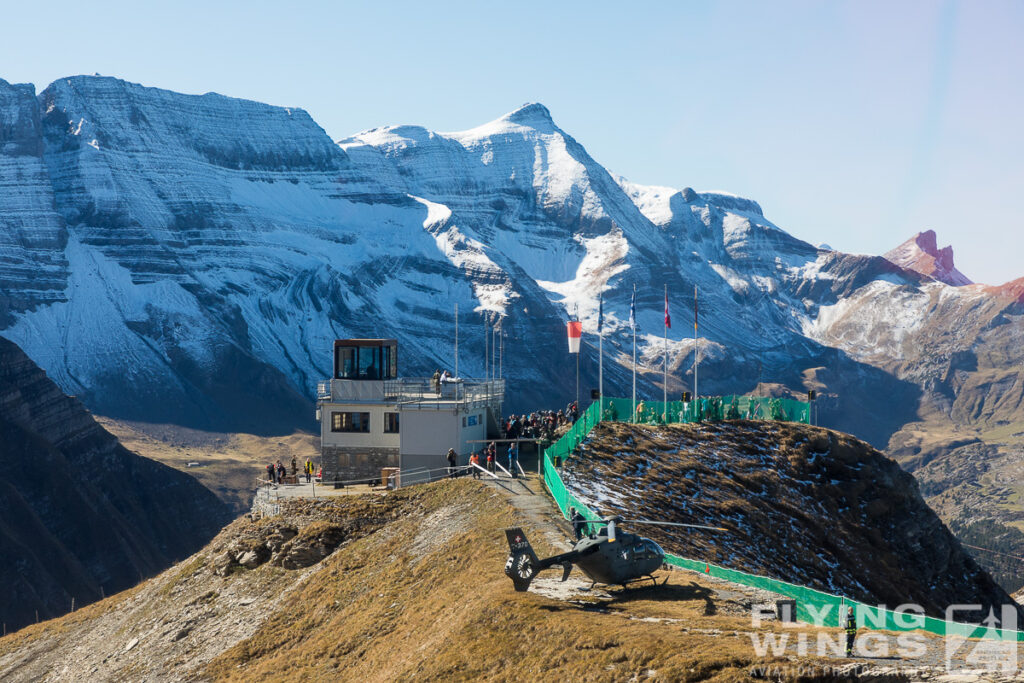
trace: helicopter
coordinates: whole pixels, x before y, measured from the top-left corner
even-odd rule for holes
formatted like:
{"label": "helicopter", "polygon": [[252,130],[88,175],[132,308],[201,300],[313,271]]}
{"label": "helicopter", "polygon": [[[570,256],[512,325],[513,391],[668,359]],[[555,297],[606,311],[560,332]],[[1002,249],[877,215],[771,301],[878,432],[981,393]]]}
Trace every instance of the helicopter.
{"label": "helicopter", "polygon": [[571,551],[543,559],[538,558],[521,527],[510,528],[505,531],[510,550],[504,571],[512,580],[516,591],[526,591],[538,572],[560,565],[563,571],[562,581],[567,581],[574,564],[592,581],[591,588],[598,583],[622,586],[649,578],[657,585],[652,573],[663,566],[665,553],[655,541],[632,533],[618,531],[617,525],[621,523],[673,526],[722,531],[727,529],[709,526],[647,520],[624,520],[620,516],[588,522],[602,526],[596,534],[585,536],[576,542]]}

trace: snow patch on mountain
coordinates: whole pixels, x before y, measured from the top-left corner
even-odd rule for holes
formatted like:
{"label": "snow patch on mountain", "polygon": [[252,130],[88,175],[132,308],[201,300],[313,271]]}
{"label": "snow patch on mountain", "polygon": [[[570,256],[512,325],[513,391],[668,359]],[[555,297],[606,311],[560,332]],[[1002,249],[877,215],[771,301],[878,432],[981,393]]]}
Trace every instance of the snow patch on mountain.
{"label": "snow patch on mountain", "polygon": [[[586,254],[580,263],[573,279],[562,282],[536,281],[539,286],[562,297],[557,303],[563,305],[567,313],[577,314],[587,330],[596,332],[599,299],[603,291],[608,287],[609,280],[630,267],[623,262],[629,250],[628,244],[621,231],[614,231],[609,234],[589,239],[577,236],[577,241],[583,245]],[[612,315],[606,312],[605,323],[611,327],[621,323]]]}

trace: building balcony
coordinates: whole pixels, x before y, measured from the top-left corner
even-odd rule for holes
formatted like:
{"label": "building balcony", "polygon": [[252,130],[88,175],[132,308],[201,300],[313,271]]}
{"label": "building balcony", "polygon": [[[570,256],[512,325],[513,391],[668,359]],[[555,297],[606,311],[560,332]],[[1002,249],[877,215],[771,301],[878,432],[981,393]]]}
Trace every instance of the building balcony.
{"label": "building balcony", "polygon": [[505,386],[504,379],[479,379],[465,378],[457,381],[435,384],[431,378],[402,378],[376,381],[331,379],[318,382],[317,391],[318,401],[344,403],[392,403],[407,409],[424,409],[449,410],[457,407],[466,409],[499,404],[503,401]]}

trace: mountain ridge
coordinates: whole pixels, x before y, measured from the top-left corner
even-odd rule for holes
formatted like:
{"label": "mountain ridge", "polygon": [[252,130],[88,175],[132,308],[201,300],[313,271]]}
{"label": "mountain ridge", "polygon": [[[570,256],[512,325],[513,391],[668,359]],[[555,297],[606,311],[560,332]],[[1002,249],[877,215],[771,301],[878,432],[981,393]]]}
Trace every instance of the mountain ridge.
{"label": "mountain ridge", "polygon": [[[314,386],[330,373],[332,341],[343,337],[397,337],[402,375],[426,375],[454,364],[454,304],[460,310],[460,375],[484,377],[487,330],[500,320],[506,340],[501,367],[510,380],[507,412],[560,406],[577,397],[573,359],[564,350],[565,321],[578,314],[589,342],[596,332],[598,300],[604,298],[605,393],[628,395],[632,384],[632,332],[627,325],[632,288],[637,285],[638,390],[643,397],[693,390],[696,350],[700,355],[700,394],[770,392],[796,396],[815,389],[821,421],[891,450],[910,467],[926,452],[956,453],[965,430],[1010,460],[1022,444],[1014,424],[1024,421],[1020,296],[1017,287],[951,286],[882,258],[818,249],[775,226],[756,201],[718,193],[637,185],[610,173],[539,104],[530,104],[468,131],[441,134],[416,126],[377,128],[335,142],[304,112],[223,97],[184,95],[101,77],[57,80],[36,97],[23,85],[0,88],[0,333],[22,346],[62,388],[99,413],[119,419],[268,434],[312,426]],[[597,386],[598,363],[590,345],[580,359],[582,389]],[[675,326],[663,340],[663,286],[668,288]],[[695,341],[689,323],[695,287],[701,312]],[[664,347],[668,346],[669,381],[662,387]]]}

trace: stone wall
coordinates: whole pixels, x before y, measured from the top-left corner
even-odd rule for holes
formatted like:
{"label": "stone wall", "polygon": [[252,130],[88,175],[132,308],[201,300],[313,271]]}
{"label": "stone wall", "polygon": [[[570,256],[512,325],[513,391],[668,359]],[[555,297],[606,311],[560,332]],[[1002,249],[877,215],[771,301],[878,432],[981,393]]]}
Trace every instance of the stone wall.
{"label": "stone wall", "polygon": [[321,452],[324,484],[337,480],[345,481],[374,479],[379,481],[383,467],[399,467],[399,452],[398,448],[342,447],[324,446]]}

